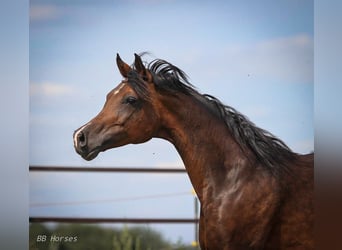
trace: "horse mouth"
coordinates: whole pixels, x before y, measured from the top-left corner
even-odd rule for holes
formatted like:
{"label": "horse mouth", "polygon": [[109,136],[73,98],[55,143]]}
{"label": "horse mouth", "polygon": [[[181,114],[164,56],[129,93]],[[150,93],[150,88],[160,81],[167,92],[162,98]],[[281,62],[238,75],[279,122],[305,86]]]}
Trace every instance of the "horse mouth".
{"label": "horse mouth", "polygon": [[97,155],[102,151],[98,148],[95,148],[95,149],[86,154],[81,155],[83,159],[88,160],[86,161],[90,161],[97,157]]}

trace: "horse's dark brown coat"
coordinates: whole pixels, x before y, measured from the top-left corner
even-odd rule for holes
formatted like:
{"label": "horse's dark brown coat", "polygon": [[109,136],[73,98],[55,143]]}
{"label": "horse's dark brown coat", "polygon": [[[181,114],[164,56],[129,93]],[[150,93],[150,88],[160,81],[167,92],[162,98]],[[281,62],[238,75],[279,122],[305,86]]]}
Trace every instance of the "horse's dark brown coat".
{"label": "horse's dark brown coat", "polygon": [[[200,228],[199,232],[201,249],[213,250],[248,249],[314,249],[313,230],[313,154],[299,155],[292,152],[280,141],[266,131],[259,129],[237,112],[222,104],[214,98],[199,94],[189,85],[184,84],[185,73],[169,63],[167,67],[160,67],[165,61],[159,60],[146,69],[139,56],[135,54],[135,62],[132,68],[117,57],[117,64],[124,79],[122,83],[108,94],[106,104],[100,113],[85,126],[74,132],[75,150],[87,160],[93,159],[101,151],[131,143],[142,143],[154,137],[166,139],[174,145],[182,158],[192,183],[201,203]],[[268,144],[275,149],[273,155],[267,151]],[[244,142],[248,136],[252,136],[250,142]],[[232,122],[229,115],[236,116]]]}

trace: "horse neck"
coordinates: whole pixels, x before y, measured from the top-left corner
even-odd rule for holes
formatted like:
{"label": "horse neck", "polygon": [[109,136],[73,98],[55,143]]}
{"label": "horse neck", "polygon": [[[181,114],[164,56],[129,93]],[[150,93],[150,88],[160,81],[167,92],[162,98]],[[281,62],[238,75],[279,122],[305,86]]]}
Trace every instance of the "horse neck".
{"label": "horse neck", "polygon": [[156,137],[162,138],[168,140],[175,146],[183,161],[195,190],[200,200],[203,195],[203,190],[214,183],[216,186],[223,182],[229,171],[234,172],[234,167],[239,167],[240,171],[248,160],[236,142],[232,137],[225,123],[197,98],[181,94],[176,97],[164,97],[162,100],[162,108],[160,113],[161,121],[161,126]]}

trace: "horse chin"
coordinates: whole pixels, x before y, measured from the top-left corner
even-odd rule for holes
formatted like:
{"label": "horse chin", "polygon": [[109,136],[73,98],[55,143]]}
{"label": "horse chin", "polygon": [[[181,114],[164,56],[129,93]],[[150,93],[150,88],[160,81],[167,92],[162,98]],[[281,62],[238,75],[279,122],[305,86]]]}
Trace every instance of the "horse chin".
{"label": "horse chin", "polygon": [[82,158],[88,161],[90,161],[96,158],[97,156],[101,151],[98,149],[94,149],[96,150],[93,150],[87,154],[86,155],[82,155]]}

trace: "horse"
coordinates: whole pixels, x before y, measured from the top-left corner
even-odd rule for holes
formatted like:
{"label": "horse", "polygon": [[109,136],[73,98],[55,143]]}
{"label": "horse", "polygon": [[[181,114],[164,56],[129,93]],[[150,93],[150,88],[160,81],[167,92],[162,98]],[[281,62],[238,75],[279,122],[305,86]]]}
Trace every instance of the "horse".
{"label": "horse", "polygon": [[162,138],[172,143],[181,157],[200,202],[199,237],[201,250],[273,249],[314,249],[314,222],[313,195],[314,175],[314,153],[303,155],[294,152],[281,140],[269,132],[258,127],[245,116],[232,107],[225,105],[215,97],[207,94],[201,94],[190,82],[184,71],[164,60],[156,59],[148,63],[142,61],[142,54],[136,54],[133,65],[127,65],[117,53],[116,62],[123,79],[118,85],[108,93],[102,110],[90,121],[76,130],[73,135],[74,147],[77,153],[89,161],[95,158],[99,153],[115,147],[146,142],[153,138]]}

